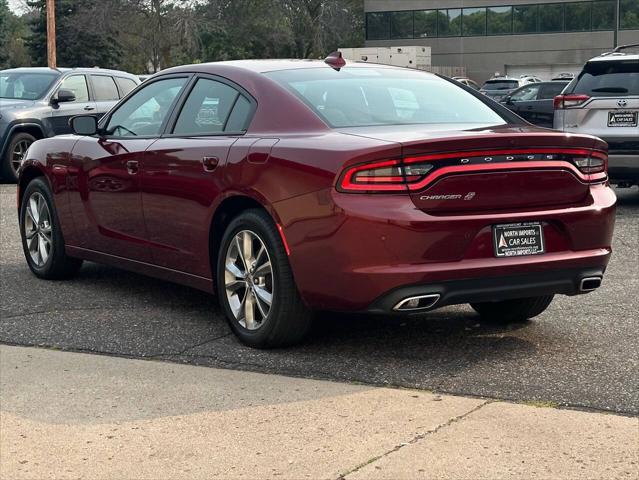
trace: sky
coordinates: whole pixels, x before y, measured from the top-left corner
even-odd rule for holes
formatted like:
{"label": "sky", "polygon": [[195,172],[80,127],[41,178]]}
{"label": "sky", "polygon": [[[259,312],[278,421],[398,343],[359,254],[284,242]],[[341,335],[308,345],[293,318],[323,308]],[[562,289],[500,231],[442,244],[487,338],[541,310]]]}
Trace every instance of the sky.
{"label": "sky", "polygon": [[8,0],[9,7],[12,11],[16,13],[20,13],[20,10],[23,3],[22,0]]}

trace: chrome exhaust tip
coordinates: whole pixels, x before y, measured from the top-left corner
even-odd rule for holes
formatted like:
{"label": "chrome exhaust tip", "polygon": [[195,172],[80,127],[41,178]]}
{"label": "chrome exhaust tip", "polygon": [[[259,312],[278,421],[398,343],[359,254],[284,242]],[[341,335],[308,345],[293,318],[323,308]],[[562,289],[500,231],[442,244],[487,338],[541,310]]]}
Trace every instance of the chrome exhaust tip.
{"label": "chrome exhaust tip", "polygon": [[601,286],[602,281],[602,277],[587,277],[582,279],[580,283],[580,292],[589,292],[595,290]]}
{"label": "chrome exhaust tip", "polygon": [[441,296],[440,294],[425,294],[406,298],[397,303],[393,308],[394,311],[398,311],[402,312],[409,311],[415,311],[424,310],[433,307],[439,300]]}

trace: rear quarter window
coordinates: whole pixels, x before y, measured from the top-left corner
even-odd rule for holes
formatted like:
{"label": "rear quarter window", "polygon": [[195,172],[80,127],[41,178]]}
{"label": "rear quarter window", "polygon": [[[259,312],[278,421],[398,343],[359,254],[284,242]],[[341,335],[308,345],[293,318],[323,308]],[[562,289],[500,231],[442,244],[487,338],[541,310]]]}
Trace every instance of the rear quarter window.
{"label": "rear quarter window", "polygon": [[571,93],[584,94],[593,97],[614,97],[634,95],[639,95],[639,62],[635,60],[622,62],[614,61],[610,61],[590,62],[585,65],[584,70],[580,73],[575,82]]}

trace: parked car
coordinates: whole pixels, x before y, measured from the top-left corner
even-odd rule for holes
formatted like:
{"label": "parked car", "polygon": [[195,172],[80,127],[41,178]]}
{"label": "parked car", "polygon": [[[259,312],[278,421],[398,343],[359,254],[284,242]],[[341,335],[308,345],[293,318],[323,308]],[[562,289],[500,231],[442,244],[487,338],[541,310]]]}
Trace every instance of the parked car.
{"label": "parked car", "polygon": [[459,82],[476,90],[480,90],[480,87],[476,82],[469,78],[465,77],[452,77],[453,79]]}
{"label": "parked car", "polygon": [[75,134],[35,141],[21,165],[18,192],[20,228],[26,261],[34,275],[47,279],[71,277],[85,260],[107,263],[215,293],[234,333],[245,343],[255,347],[274,347],[298,342],[308,331],[314,309],[406,315],[454,304],[470,303],[486,320],[505,323],[522,321],[544,312],[555,294],[577,295],[598,288],[610,257],[616,198],[607,183],[605,143],[590,136],[564,134],[532,126],[499,104],[446,78],[418,70],[344,61],[337,53],[322,61],[252,60],[192,65],[167,69],[148,80],[99,120],[93,114],[71,119]]}
{"label": "parked car", "polygon": [[609,169],[611,181],[622,186],[631,186],[639,182],[639,54],[626,52],[639,45],[628,45],[618,47],[612,52],[591,59],[584,66],[582,71],[566,88],[563,93],[555,98],[554,128],[567,132],[591,134],[603,139],[608,143],[609,155]]}
{"label": "parked car", "polygon": [[575,76],[574,73],[564,72],[556,75],[550,80],[555,81],[568,81],[572,80]]}
{"label": "parked car", "polygon": [[136,76],[124,72],[93,68],[58,69],[40,68],[17,68],[0,71],[0,176],[6,180],[15,181],[17,168],[28,147],[37,139],[72,132],[68,122],[72,116],[89,112],[101,115],[107,112],[118,100],[126,95],[140,83]]}
{"label": "parked car", "polygon": [[553,104],[555,96],[559,95],[569,82],[556,80],[556,81],[536,83],[530,84],[519,88],[511,94],[504,97],[501,101],[505,106],[526,120],[536,125],[549,128],[553,128],[554,114],[554,109]]}
{"label": "parked car", "polygon": [[523,75],[519,79],[515,78],[503,76],[494,77],[484,83],[480,90],[480,92],[497,101],[501,100],[505,97],[513,92],[518,88],[525,85],[541,82],[541,80],[535,76]]}

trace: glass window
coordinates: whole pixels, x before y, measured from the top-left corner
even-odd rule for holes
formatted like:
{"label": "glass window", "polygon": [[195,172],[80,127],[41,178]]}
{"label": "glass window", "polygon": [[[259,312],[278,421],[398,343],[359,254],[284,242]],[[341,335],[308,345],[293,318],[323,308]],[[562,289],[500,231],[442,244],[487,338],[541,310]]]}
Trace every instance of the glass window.
{"label": "glass window", "polygon": [[248,126],[248,121],[250,120],[251,104],[246,98],[240,95],[237,100],[233,109],[227,121],[225,131],[230,132],[240,132],[245,131]]}
{"label": "glass window", "polygon": [[486,8],[464,8],[462,13],[463,17],[462,22],[464,36],[480,36],[486,34]]}
{"label": "glass window", "polygon": [[548,83],[541,86],[537,99],[541,100],[548,99],[552,99],[561,93],[568,83],[569,82],[551,82],[553,83]]}
{"label": "glass window", "polygon": [[603,1],[596,1],[592,3],[592,30],[607,30],[614,29],[615,13],[615,3],[611,0],[607,0]]}
{"label": "glass window", "polygon": [[512,33],[512,7],[492,7],[487,9],[487,31],[488,35],[495,35],[508,34]]}
{"label": "glass window", "polygon": [[75,102],[86,102],[89,100],[88,89],[85,75],[74,75],[66,78],[61,84],[60,89],[64,89],[69,90],[73,92],[76,98]]}
{"label": "glass window", "polygon": [[33,100],[41,98],[48,91],[50,87],[59,77],[59,73],[37,73],[9,71],[0,71],[0,98]]}
{"label": "glass window", "polygon": [[103,75],[91,75],[91,79],[94,90],[94,96],[96,101],[111,101],[119,99],[119,94],[114,80],[112,77]]}
{"label": "glass window", "polygon": [[621,0],[620,5],[620,28],[625,29],[639,29],[639,0]]}
{"label": "glass window", "polygon": [[391,39],[396,39],[413,38],[413,11],[399,11],[397,12],[391,12],[390,16],[391,34]]}
{"label": "glass window", "polygon": [[439,36],[461,36],[461,9],[449,9],[447,10],[438,10],[438,32]]}
{"label": "glass window", "polygon": [[109,120],[106,129],[106,134],[120,137],[137,136],[155,136],[160,134],[163,122],[169,113],[172,104],[186,82],[188,78],[170,78],[153,82],[138,91],[124,102],[113,114]]}
{"label": "glass window", "polygon": [[521,34],[524,33],[533,33],[537,32],[538,26],[538,5],[523,5],[521,6],[513,6],[513,32]]}
{"label": "glass window", "polygon": [[126,78],[116,77],[116,82],[120,91],[121,96],[124,97],[134,89],[137,85],[133,80]]}
{"label": "glass window", "polygon": [[613,61],[604,61],[588,62],[578,77],[572,92],[578,94],[585,94],[592,97],[607,97],[612,96],[616,97],[634,95],[639,95],[639,64],[636,60],[632,61]]}
{"label": "glass window", "polygon": [[239,93],[233,88],[223,83],[208,79],[200,78],[190,93],[178,117],[173,134],[195,134],[218,133],[223,132],[230,110],[234,105]]}
{"label": "glass window", "polygon": [[511,101],[529,101],[536,100],[540,87],[539,85],[531,85],[522,88],[518,90],[511,95]]}
{"label": "glass window", "polygon": [[366,14],[367,34],[367,40],[390,39],[390,16],[388,12],[372,12]]}
{"label": "glass window", "polygon": [[567,3],[565,6],[565,27],[566,31],[589,31],[591,28],[591,2],[581,2],[577,3]]}
{"label": "glass window", "polygon": [[416,38],[437,37],[437,10],[431,10],[429,11],[414,11],[414,37]]}
{"label": "glass window", "polygon": [[544,4],[539,10],[539,28],[540,32],[558,32],[564,30],[564,4]]}
{"label": "glass window", "polygon": [[516,89],[519,85],[519,81],[512,79],[513,80],[505,79],[496,79],[494,80],[490,80],[486,81],[482,87],[482,89],[487,90],[509,90]]}
{"label": "glass window", "polygon": [[432,124],[460,123],[492,125],[505,123],[504,119],[486,103],[456,84],[427,73],[406,69],[354,68],[345,67],[339,72],[332,69],[298,69],[272,72],[265,74],[282,84],[295,94],[332,127],[354,127],[372,125]]}

